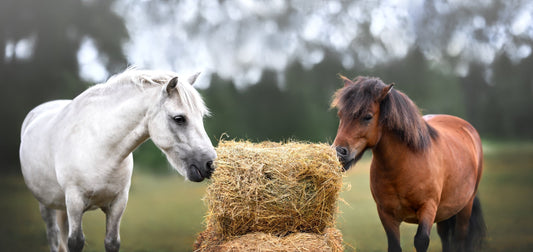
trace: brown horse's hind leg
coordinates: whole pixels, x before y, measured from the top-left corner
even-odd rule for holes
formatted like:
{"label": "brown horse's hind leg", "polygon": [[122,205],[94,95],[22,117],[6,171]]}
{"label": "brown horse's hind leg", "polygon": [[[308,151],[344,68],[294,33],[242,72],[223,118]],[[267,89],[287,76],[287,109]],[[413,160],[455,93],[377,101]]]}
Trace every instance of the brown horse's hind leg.
{"label": "brown horse's hind leg", "polygon": [[461,210],[456,216],[455,235],[454,239],[456,244],[455,243],[455,247],[456,251],[460,252],[465,251],[470,251],[467,247],[467,240],[470,218],[472,211],[472,201],[468,203],[466,207]]}
{"label": "brown horse's hind leg", "polygon": [[384,228],[387,236],[388,246],[388,252],[401,252],[402,250],[400,244],[400,232],[399,227],[401,222],[397,220],[391,215],[386,213],[381,209],[380,210],[378,206],[378,212],[382,225]]}
{"label": "brown horse's hind leg", "polygon": [[446,220],[437,223],[437,231],[441,240],[442,247],[442,251],[444,252],[448,252],[453,251],[452,245],[452,241],[454,234],[455,224],[456,218],[457,217],[453,216],[452,217]]}
{"label": "brown horse's hind leg", "polygon": [[484,243],[486,232],[486,228],[484,220],[480,202],[476,195],[467,206],[457,214],[457,220],[455,232],[456,232],[457,251],[476,251],[481,250]]}

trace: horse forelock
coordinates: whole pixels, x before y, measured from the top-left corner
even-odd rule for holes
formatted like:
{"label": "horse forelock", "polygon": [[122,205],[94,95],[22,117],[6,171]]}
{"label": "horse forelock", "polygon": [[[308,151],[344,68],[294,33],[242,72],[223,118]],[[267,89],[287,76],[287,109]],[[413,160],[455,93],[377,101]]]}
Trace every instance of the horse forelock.
{"label": "horse forelock", "polygon": [[383,90],[387,85],[382,82],[379,78],[367,77],[357,77],[353,85],[349,85],[338,90],[335,94],[331,106],[337,108],[342,116],[353,120],[357,120],[369,111],[372,105],[377,102],[380,102],[380,125],[396,135],[410,148],[417,151],[425,149],[431,145],[431,139],[437,137],[437,132],[425,122],[418,108],[406,95],[399,91],[392,89],[389,93],[383,100],[379,101]]}
{"label": "horse forelock", "polygon": [[[170,71],[154,70],[140,70],[133,68],[128,68],[127,70],[119,74],[112,76],[104,85],[113,86],[132,85],[143,90],[148,87],[158,86],[162,86],[168,83],[172,78],[177,76],[178,74]],[[208,116],[210,113],[201,96],[197,90],[192,85],[185,81],[178,81],[176,87],[178,91],[179,98],[183,105],[192,113],[199,113],[203,116]],[[185,80],[185,78],[178,78],[178,80]]]}
{"label": "horse forelock", "polygon": [[188,83],[179,82],[177,86],[179,96],[182,103],[190,112],[194,113],[198,113],[204,116],[209,116],[210,112],[201,96],[197,90],[193,86]]}
{"label": "horse forelock", "polygon": [[344,117],[356,119],[363,115],[366,112],[370,110],[370,107],[375,100],[379,90],[376,90],[377,86],[376,83],[382,82],[377,78],[362,77],[358,77],[353,85],[346,86],[338,90],[335,94],[331,106],[338,109],[340,114]]}

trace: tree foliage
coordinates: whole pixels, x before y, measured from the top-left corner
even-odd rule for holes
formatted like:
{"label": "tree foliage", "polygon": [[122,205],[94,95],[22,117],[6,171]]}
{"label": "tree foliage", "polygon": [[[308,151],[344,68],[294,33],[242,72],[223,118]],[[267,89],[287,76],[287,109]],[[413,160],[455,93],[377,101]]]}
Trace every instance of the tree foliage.
{"label": "tree foliage", "polygon": [[[130,63],[149,68],[173,68],[177,73],[192,68],[212,74],[209,88],[201,91],[214,116],[205,120],[206,130],[214,143],[226,132],[230,138],[245,138],[253,140],[281,140],[291,138],[310,141],[331,142],[335,136],[338,120],[329,105],[333,92],[343,84],[336,75],[341,74],[351,78],[361,75],[375,76],[403,91],[426,113],[444,113],[459,116],[471,122],[485,138],[533,139],[533,53],[532,3],[526,0],[508,1],[448,1],[442,0],[398,2],[390,1],[283,1],[245,3],[241,1],[185,1],[163,0],[156,1],[104,0],[2,0],[0,4],[0,76],[3,82],[0,114],[3,119],[0,161],[8,168],[16,168],[20,126],[25,115],[34,106],[49,100],[75,97],[90,84],[80,78],[79,49],[85,40],[90,39],[98,51],[98,56],[109,73],[119,73]],[[139,149],[139,161],[161,165],[166,161],[152,144]],[[124,43],[131,37],[127,48]]]}
{"label": "tree foliage", "polygon": [[129,37],[122,18],[115,13],[111,8],[113,1],[96,0],[92,1],[53,0],[46,1],[34,0],[2,0],[0,4],[0,74],[2,81],[2,99],[0,99],[0,114],[4,121],[1,127],[2,132],[2,141],[0,141],[0,157],[1,163],[12,165],[17,164],[17,157],[20,126],[25,115],[30,109],[43,102],[54,99],[71,99],[86,88],[88,84],[79,77],[79,71],[77,55],[81,43],[84,38],[89,38],[93,40],[109,71],[116,71],[125,68],[126,60],[122,50],[122,43]]}

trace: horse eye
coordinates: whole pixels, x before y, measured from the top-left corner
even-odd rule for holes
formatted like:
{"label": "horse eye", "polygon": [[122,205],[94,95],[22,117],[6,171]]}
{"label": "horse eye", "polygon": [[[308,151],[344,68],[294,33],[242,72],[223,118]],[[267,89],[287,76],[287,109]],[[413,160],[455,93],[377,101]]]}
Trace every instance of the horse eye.
{"label": "horse eye", "polygon": [[178,125],[182,125],[186,123],[186,119],[185,116],[179,115],[178,116],[174,116],[173,119]]}
{"label": "horse eye", "polygon": [[363,119],[365,121],[369,121],[373,118],[372,114],[368,114],[364,116]]}

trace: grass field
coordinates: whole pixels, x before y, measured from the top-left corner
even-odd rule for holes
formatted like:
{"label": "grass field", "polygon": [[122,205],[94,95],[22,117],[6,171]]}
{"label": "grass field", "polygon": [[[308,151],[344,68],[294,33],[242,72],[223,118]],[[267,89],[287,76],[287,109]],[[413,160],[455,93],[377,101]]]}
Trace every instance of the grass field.
{"label": "grass field", "polygon": [[[122,251],[190,251],[197,233],[203,229],[203,217],[207,209],[201,200],[205,191],[206,183],[185,182],[178,174],[162,175],[152,175],[135,170],[128,205],[121,224]],[[485,171],[480,187],[480,197],[488,228],[489,235],[485,251],[533,251],[533,144],[505,144],[488,142],[485,146]],[[0,180],[0,251],[48,251],[45,235],[44,224],[40,218],[37,202],[26,188],[20,175],[3,175]],[[338,219],[338,226],[342,231],[347,247],[346,251],[386,251],[386,237],[381,227],[369,188],[369,158],[367,157],[348,173],[344,182],[352,188],[342,193],[342,197],[348,204],[340,203],[340,213]],[[85,251],[103,251],[103,244],[105,228],[103,212],[93,211],[85,213],[83,224],[86,240]],[[401,226],[402,238],[403,251],[415,251],[412,244],[416,229],[416,225],[405,224]],[[431,237],[430,251],[440,251],[440,243],[434,227]]]}

